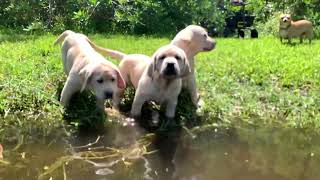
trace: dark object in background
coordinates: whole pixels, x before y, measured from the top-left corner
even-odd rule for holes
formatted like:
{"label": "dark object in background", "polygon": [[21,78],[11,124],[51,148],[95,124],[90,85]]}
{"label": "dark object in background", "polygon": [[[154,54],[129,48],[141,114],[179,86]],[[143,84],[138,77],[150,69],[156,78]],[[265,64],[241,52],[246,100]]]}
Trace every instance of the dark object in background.
{"label": "dark object in background", "polygon": [[243,30],[239,29],[238,30],[238,38],[244,38],[245,34],[245,32]]}
{"label": "dark object in background", "polygon": [[225,20],[226,22],[226,26],[223,33],[224,37],[228,37],[232,35],[237,32],[238,33],[238,37],[244,38],[245,36],[245,30],[250,30],[251,34],[250,38],[258,38],[258,31],[253,27],[255,16],[251,15],[250,14],[246,9],[245,11],[245,4],[246,6],[245,0],[230,0],[231,4],[237,6],[241,6],[241,10],[234,12],[233,11],[229,12],[228,13]]}
{"label": "dark object in background", "polygon": [[258,31],[256,29],[252,29],[251,32],[251,38],[258,38]]}

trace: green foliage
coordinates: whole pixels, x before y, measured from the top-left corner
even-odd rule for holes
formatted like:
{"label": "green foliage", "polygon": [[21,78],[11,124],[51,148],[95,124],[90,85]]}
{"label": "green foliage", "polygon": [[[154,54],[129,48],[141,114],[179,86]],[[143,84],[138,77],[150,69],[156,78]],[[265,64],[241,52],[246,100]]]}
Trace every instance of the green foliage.
{"label": "green foliage", "polygon": [[75,0],[71,1],[47,0],[38,1],[16,0],[5,0],[0,6],[0,18],[4,20],[0,25],[18,28],[24,27],[28,31],[39,29],[60,32],[66,29],[72,29],[87,32],[95,31],[104,32],[117,32],[143,34],[166,34],[177,31],[189,24],[195,23],[204,25],[209,28],[213,28],[222,29],[224,21],[222,11],[216,11],[219,2],[206,0],[200,1],[192,0],[184,1],[180,0],[168,1],[146,0],[131,0],[127,1],[117,0]]}
{"label": "green foliage", "polygon": [[79,31],[84,30],[84,31],[88,31],[92,28],[90,28],[91,24],[90,23],[90,19],[92,15],[95,11],[95,9],[99,6],[100,2],[96,0],[92,0],[88,2],[83,8],[78,10],[79,11],[74,12],[74,16],[72,18],[73,21],[75,22],[77,30]]}
{"label": "green foliage", "polygon": [[[216,1],[208,0],[175,0],[169,1],[147,0],[71,0],[67,1],[55,0],[27,1],[29,0],[3,0],[0,6],[0,19],[2,19],[0,25],[11,28],[23,29],[27,31],[51,31],[59,33],[64,30],[69,29],[85,32],[116,32],[140,34],[166,34],[175,33],[187,25],[192,24],[198,24],[207,28],[216,35],[221,35],[225,27],[225,17],[240,9],[240,7],[231,5],[230,0],[220,0]],[[251,14],[256,15],[256,22],[263,34],[271,33],[274,34],[274,29],[279,25],[275,23],[278,13],[291,13],[294,19],[307,19],[313,22],[315,26],[315,31],[318,36],[319,33],[320,17],[318,0],[289,0],[285,1],[277,0],[269,0],[265,1],[257,0],[247,0],[246,10]]]}
{"label": "green foliage", "polygon": [[267,21],[263,22],[261,22],[257,23],[257,28],[260,33],[260,34],[268,36],[268,35],[272,35],[277,37],[279,34],[279,18],[282,13],[280,12],[276,12],[271,16],[269,17]]}
{"label": "green foliage", "polygon": [[60,106],[57,100],[56,93],[56,88],[62,71],[58,60],[59,54],[53,53],[54,49],[52,46],[53,36],[15,36],[12,34],[7,35],[0,33],[3,42],[0,45],[0,84],[1,88],[0,95],[0,114],[1,120],[0,127],[3,131],[0,132],[0,140],[17,140],[21,134],[27,137],[30,135],[42,137],[61,134],[61,131],[57,132],[63,125]]}

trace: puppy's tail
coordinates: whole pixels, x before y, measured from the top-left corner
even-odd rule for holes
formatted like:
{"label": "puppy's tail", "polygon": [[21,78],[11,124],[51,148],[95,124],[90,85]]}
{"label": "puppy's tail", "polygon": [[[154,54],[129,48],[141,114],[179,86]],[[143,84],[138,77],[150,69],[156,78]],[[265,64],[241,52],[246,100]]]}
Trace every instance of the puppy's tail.
{"label": "puppy's tail", "polygon": [[68,35],[73,34],[74,34],[74,32],[70,30],[67,30],[63,32],[54,43],[54,45],[61,44]]}
{"label": "puppy's tail", "polygon": [[101,46],[98,46],[91,41],[87,38],[87,40],[89,43],[96,51],[105,56],[111,56],[113,58],[118,60],[122,60],[126,54],[119,51],[109,49],[100,47]]}

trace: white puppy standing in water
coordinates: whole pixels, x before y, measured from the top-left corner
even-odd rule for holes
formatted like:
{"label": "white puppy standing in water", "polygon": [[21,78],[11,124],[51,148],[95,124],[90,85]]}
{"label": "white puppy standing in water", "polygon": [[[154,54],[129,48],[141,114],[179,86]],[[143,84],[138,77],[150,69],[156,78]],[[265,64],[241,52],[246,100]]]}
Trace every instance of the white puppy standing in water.
{"label": "white puppy standing in water", "polygon": [[67,80],[63,88],[61,95],[60,101],[62,105],[67,106],[69,105],[70,99],[74,93],[83,91],[86,89],[93,91],[96,97],[97,101],[97,107],[104,110],[104,103],[106,99],[111,98],[117,102],[118,98],[115,98],[118,91],[125,88],[125,83],[116,65],[115,65],[108,61],[101,55],[94,50],[89,43],[88,39],[85,35],[73,32],[73,31],[68,30],[63,32],[56,41],[55,44],[62,44],[61,50],[64,70],[67,76]]}
{"label": "white puppy standing in water", "polygon": [[[170,119],[173,119],[175,115],[175,111],[182,85],[182,77],[188,75],[190,72],[190,67],[184,51],[181,49],[173,45],[168,45],[160,48],[156,51],[152,57],[151,61],[144,70],[139,81],[133,103],[131,111],[131,116],[136,117],[141,115],[141,109],[143,104],[147,101],[153,101],[157,102],[163,106],[165,104],[165,116]],[[146,63],[144,60],[139,63]]]}

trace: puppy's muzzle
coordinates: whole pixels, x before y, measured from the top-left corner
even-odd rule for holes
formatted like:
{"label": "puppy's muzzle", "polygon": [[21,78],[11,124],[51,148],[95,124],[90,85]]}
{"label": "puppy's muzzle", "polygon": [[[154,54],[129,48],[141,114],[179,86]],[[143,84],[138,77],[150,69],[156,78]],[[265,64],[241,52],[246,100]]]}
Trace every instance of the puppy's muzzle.
{"label": "puppy's muzzle", "polygon": [[204,51],[210,51],[214,49],[216,45],[216,42],[214,41],[212,41],[209,46],[204,48]]}
{"label": "puppy's muzzle", "polygon": [[175,67],[175,64],[173,63],[167,63],[166,67],[164,71],[164,75],[169,76],[173,76],[177,75],[177,71]]}
{"label": "puppy's muzzle", "polygon": [[113,97],[113,93],[111,92],[106,91],[105,93],[104,91],[104,95],[105,99],[111,99]]}

